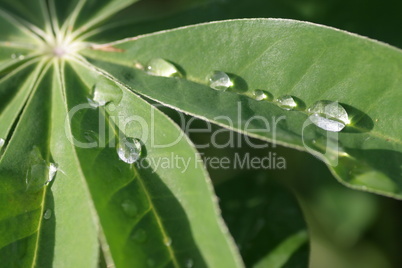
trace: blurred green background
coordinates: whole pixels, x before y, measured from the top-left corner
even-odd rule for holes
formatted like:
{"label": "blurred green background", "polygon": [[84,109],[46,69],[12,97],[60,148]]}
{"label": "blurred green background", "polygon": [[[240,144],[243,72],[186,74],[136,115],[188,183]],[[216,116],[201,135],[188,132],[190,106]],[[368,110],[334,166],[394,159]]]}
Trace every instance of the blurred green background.
{"label": "blurred green background", "polygon": [[[310,267],[317,268],[381,268],[402,267],[402,202],[392,199],[349,189],[339,183],[331,174],[323,163],[308,154],[279,146],[275,148],[271,145],[266,149],[254,149],[242,142],[240,147],[220,149],[212,148],[199,150],[206,157],[216,156],[234,158],[236,154],[244,155],[249,152],[251,156],[266,156],[269,151],[286,159],[287,166],[286,170],[269,170],[263,171],[249,170],[228,170],[208,169],[215,185],[221,204],[225,204],[227,196],[237,189],[228,182],[232,180],[246,180],[250,185],[261,179],[272,181],[274,191],[278,187],[284,187],[296,196],[308,225],[310,234]],[[381,1],[335,0],[322,1],[318,0],[236,0],[186,1],[190,8],[186,10],[176,8],[184,1],[151,0],[140,3],[140,8],[133,12],[140,14],[145,10],[152,13],[156,19],[149,22],[134,22],[130,34],[122,32],[116,38],[124,37],[208,21],[237,18],[286,18],[307,21],[327,25],[382,41],[398,47],[402,47],[402,37],[399,31],[402,27],[402,1],[390,0]],[[223,214],[236,241],[240,239],[238,235],[253,234],[253,229],[239,230],[240,226],[235,226],[225,206],[221,206]],[[204,144],[211,141],[211,133],[190,135],[195,144]],[[231,133],[222,131],[218,138],[223,144],[230,139]],[[164,108],[163,110],[179,123],[179,118],[176,112]],[[192,126],[202,128],[206,124],[199,120]],[[245,140],[244,136],[235,134],[236,140]],[[214,126],[213,131],[221,130],[219,126]],[[239,214],[236,221],[244,221]],[[249,191],[256,191],[255,188],[245,188]],[[239,200],[243,197],[239,194]]]}

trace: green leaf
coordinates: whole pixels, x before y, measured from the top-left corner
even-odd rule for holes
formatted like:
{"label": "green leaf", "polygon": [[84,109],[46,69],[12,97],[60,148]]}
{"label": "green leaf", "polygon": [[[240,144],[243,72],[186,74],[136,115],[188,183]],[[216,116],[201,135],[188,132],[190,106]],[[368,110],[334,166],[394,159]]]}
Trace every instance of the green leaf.
{"label": "green leaf", "polygon": [[272,178],[271,174],[268,176],[266,171],[248,171],[239,173],[238,177],[221,184],[217,186],[217,194],[219,198],[222,209],[222,213],[227,225],[237,244],[247,267],[307,267],[309,255],[307,231],[303,216],[297,202],[291,194],[279,183]]}
{"label": "green leaf", "polygon": [[[83,103],[87,103],[93,89],[98,91],[107,98],[108,106],[97,109],[87,109],[75,116],[70,124],[73,137],[82,142],[89,136],[101,144],[103,136],[99,132],[99,119],[106,120],[105,133],[113,133],[105,140],[104,147],[88,148],[76,148],[76,158],[94,202],[113,260],[117,266],[128,267],[137,266],[141,267],[151,263],[158,266],[168,264],[174,267],[184,266],[186,262],[210,266],[241,266],[228,236],[224,233],[212,195],[208,177],[200,162],[198,155],[178,128],[167,117],[126,89],[109,80],[103,73],[84,62],[74,62],[70,68],[68,64],[64,72],[67,101],[67,107],[69,111]],[[137,166],[131,166],[120,160],[112,143],[121,142],[122,137],[137,137],[141,139],[146,154]],[[188,167],[173,166],[163,167],[172,158],[182,159],[188,163]],[[125,118],[136,117],[140,122],[150,122],[145,125],[139,125],[136,119],[128,125],[118,121],[121,117]],[[176,140],[178,141],[166,148],[159,148],[153,144],[160,145],[170,144]],[[147,138],[144,132],[154,136]],[[219,256],[213,253],[220,250]]]}
{"label": "green leaf", "polygon": [[[31,94],[27,94],[26,89],[19,89],[30,97],[27,102],[11,138],[6,145],[6,150],[0,160],[0,195],[2,207],[0,226],[0,255],[4,265],[8,267],[19,267],[38,266],[42,267],[59,266],[94,266],[97,262],[96,257],[98,253],[97,230],[89,211],[88,198],[81,183],[74,176],[68,177],[64,174],[69,171],[67,167],[62,161],[58,162],[63,171],[58,171],[55,180],[59,181],[50,188],[48,182],[49,164],[53,161],[52,157],[57,156],[57,152],[53,155],[53,146],[61,149],[61,141],[50,135],[60,121],[49,121],[55,115],[52,110],[55,106],[50,103],[57,104],[57,96],[53,95],[52,83],[54,74],[50,64],[37,66],[39,74],[35,70],[27,81]],[[56,222],[62,223],[63,228],[56,227]],[[64,157],[68,159],[72,155],[68,155]],[[9,84],[2,85],[2,89]],[[56,244],[55,241],[64,241]],[[68,149],[62,153],[68,153]]]}
{"label": "green leaf", "polygon": [[[242,261],[221,217],[209,177],[196,150],[183,132],[165,115],[102,71],[80,59],[76,49],[81,45],[74,39],[122,9],[132,4],[134,0],[116,1],[77,1],[59,4],[54,1],[33,1],[33,14],[27,14],[30,5],[24,5],[27,1],[6,1],[0,4],[0,19],[7,27],[0,39],[0,86],[0,197],[2,210],[0,214],[0,257],[6,267],[94,267],[98,265],[125,267],[167,266],[172,267],[194,266],[243,267]],[[117,151],[126,137],[141,138],[142,157],[134,164],[129,164]],[[93,99],[98,92],[108,105],[96,105]],[[61,12],[64,6],[69,14]],[[177,165],[174,161],[184,161]]]}
{"label": "green leaf", "polygon": [[[398,100],[401,96],[399,76],[402,62],[402,55],[400,51],[388,45],[330,28],[296,21],[269,19],[251,19],[202,24],[128,39],[105,45],[103,48],[113,47],[116,52],[106,51],[99,45],[86,50],[85,54],[91,62],[106,71],[136,92],[179,110],[259,138],[301,150],[306,150],[304,143],[309,147],[309,151],[325,160],[336,177],[351,187],[402,199],[401,163],[402,159],[402,139],[400,129],[401,117]],[[338,101],[348,112],[351,124],[342,130],[334,143],[328,133],[312,124],[308,119],[306,108],[321,100]],[[140,63],[144,65],[153,58],[163,58],[176,64],[185,74],[185,79],[150,76],[134,67]],[[256,88],[266,90],[276,98],[286,95],[292,95],[300,102],[299,109],[287,111],[279,107],[275,102],[254,100],[252,93]],[[221,93],[208,87],[207,77],[214,69],[231,74],[235,84],[234,89]],[[269,130],[262,118],[269,118]],[[218,117],[223,115],[230,119]]]}
{"label": "green leaf", "polygon": [[[5,152],[0,161],[1,193],[0,198],[14,204],[3,209],[0,225],[1,238],[0,251],[1,256],[11,255],[7,262],[11,265],[59,266],[63,265],[93,267],[98,259],[98,236],[107,264],[115,264],[120,267],[143,267],[147,265],[167,265],[177,267],[192,263],[199,266],[242,267],[241,262],[219,216],[208,177],[196,152],[177,126],[160,112],[123,87],[110,80],[101,72],[83,62],[75,61],[71,63],[55,62],[50,69],[50,64],[38,65],[42,76],[34,72],[20,91],[31,96],[22,112],[22,116],[5,147]],[[145,152],[144,158],[138,166],[129,165],[119,159],[116,149],[116,138],[121,140],[122,136],[139,137],[146,132],[153,134],[152,139],[142,139]],[[87,104],[94,86],[113,93],[110,101],[114,101],[115,109],[95,108]],[[116,120],[122,118],[136,117],[149,123],[146,130],[135,124],[121,125]],[[187,167],[170,166],[165,168],[161,162],[171,161],[172,156],[187,162]],[[56,178],[51,183],[47,183],[50,163],[56,163],[58,167]],[[100,142],[96,148],[83,148],[71,141],[72,137],[82,142]],[[102,146],[102,118],[105,123],[104,130],[111,135]],[[69,118],[69,112],[81,105],[85,107]],[[163,145],[176,141],[172,146],[159,148],[152,144]],[[2,89],[9,89],[9,83],[4,83]],[[11,101],[22,102],[16,95]],[[9,114],[19,114],[16,109]],[[64,228],[57,227],[60,223]]]}

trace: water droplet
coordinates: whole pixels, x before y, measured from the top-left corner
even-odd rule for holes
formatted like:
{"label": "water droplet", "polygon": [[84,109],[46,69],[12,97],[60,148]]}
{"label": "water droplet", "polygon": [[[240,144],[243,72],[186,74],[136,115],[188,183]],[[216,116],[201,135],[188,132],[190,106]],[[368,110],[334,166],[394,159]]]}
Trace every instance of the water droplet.
{"label": "water droplet", "polygon": [[346,125],[350,123],[347,112],[340,104],[336,102],[326,101],[318,101],[311,108],[307,109],[310,114],[309,118],[314,124],[323,129],[328,131],[337,132],[341,131]]}
{"label": "water droplet", "polygon": [[46,164],[44,163],[38,163],[40,164],[35,164],[30,167],[27,173],[26,180],[26,190],[32,192],[36,192],[40,190],[46,185],[48,168]]}
{"label": "water droplet", "polygon": [[50,209],[46,209],[43,215],[43,218],[47,220],[51,218],[52,214],[52,211]]}
{"label": "water droplet", "polygon": [[146,234],[145,230],[141,229],[137,229],[139,230],[136,230],[134,234],[132,235],[132,239],[136,241],[141,243],[145,242],[147,238],[147,234]]}
{"label": "water droplet", "polygon": [[181,77],[181,74],[174,64],[171,63],[163,59],[159,58],[156,58],[149,61],[146,68],[146,72],[151,75],[155,76],[170,77]]}
{"label": "water droplet", "polygon": [[88,101],[90,105],[91,106],[95,108],[105,106],[107,102],[106,101],[101,99],[99,96],[99,95],[98,91],[95,91],[94,94],[93,98],[88,98]]}
{"label": "water droplet", "polygon": [[95,84],[93,88],[93,92],[91,98],[88,98],[88,101],[91,106],[96,108],[104,106],[109,103],[113,102],[113,103],[117,104],[121,101],[122,97],[122,91],[114,82],[109,80],[110,79],[103,78],[99,78],[99,81]]}
{"label": "water droplet", "polygon": [[25,180],[26,184],[26,191],[33,192],[37,192],[41,190],[45,185],[45,184],[48,179],[48,166],[46,162],[42,157],[41,153],[38,147],[34,147],[29,156],[29,168],[28,168]]}
{"label": "water droplet", "polygon": [[19,53],[13,53],[11,56],[12,60],[13,59],[23,60],[25,57],[23,54]]}
{"label": "water droplet", "polygon": [[5,140],[0,138],[0,149],[4,146],[5,142]]}
{"label": "water droplet", "polygon": [[170,247],[172,243],[172,239],[169,237],[165,237],[164,240],[164,244],[169,247],[169,245]]}
{"label": "water droplet", "polygon": [[215,71],[211,73],[208,78],[209,84],[210,87],[216,90],[222,91],[226,91],[229,88],[233,86],[233,83],[230,78],[228,74],[224,72],[220,71]]}
{"label": "water droplet", "polygon": [[297,103],[293,96],[288,95],[284,95],[284,96],[278,98],[276,101],[278,104],[278,106],[286,110],[291,110],[297,107]]}
{"label": "water droplet", "polygon": [[139,139],[132,138],[128,137],[124,137],[119,140],[119,142],[117,148],[117,152],[120,159],[125,162],[129,164],[131,164],[135,162],[140,158],[142,149],[141,143]]}
{"label": "water droplet", "polygon": [[56,164],[52,163],[51,163],[48,168],[48,179],[45,184],[46,185],[48,185],[54,178],[57,172],[58,168]]}
{"label": "water droplet", "polygon": [[138,209],[136,205],[132,200],[127,199],[122,202],[121,206],[125,214],[130,217],[135,217],[137,215],[138,211]]}
{"label": "water droplet", "polygon": [[139,62],[138,61],[134,61],[133,64],[135,68],[140,70],[144,70],[144,66]]}
{"label": "water droplet", "polygon": [[191,259],[187,259],[185,262],[185,267],[188,268],[192,268],[194,264],[194,261]]}
{"label": "water droplet", "polygon": [[253,92],[253,96],[255,100],[259,101],[263,100],[267,100],[271,98],[270,97],[271,94],[263,90],[254,90]]}

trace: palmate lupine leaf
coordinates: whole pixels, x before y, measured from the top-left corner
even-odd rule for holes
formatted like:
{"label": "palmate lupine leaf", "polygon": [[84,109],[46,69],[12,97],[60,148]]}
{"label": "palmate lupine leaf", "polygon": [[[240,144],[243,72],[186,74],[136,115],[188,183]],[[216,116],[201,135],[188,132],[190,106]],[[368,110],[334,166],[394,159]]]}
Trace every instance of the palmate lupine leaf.
{"label": "palmate lupine leaf", "polygon": [[[402,54],[399,50],[382,43],[327,27],[296,21],[276,19],[246,19],[202,24],[128,39],[113,43],[90,47],[84,52],[91,63],[106,71],[136,92],[174,108],[258,138],[302,150],[306,150],[326,161],[334,175],[342,182],[353,188],[365,190],[402,199],[402,156],[401,111],[400,107]],[[318,101],[338,102],[347,111],[350,122],[339,134],[326,131],[314,125],[309,119],[308,108]],[[172,62],[184,73],[185,78],[168,78],[149,75],[137,67],[146,64],[156,57]],[[214,71],[223,71],[230,75],[235,85],[223,93],[208,87],[208,75]],[[288,111],[280,107],[276,99],[290,94],[299,105],[293,110]],[[268,100],[260,101],[255,99],[254,90],[266,90]]]}
{"label": "palmate lupine leaf", "polygon": [[[193,145],[169,118],[136,95],[118,81],[79,56],[82,43],[73,42],[74,36],[78,36],[136,1],[74,1],[66,3],[50,1],[2,1],[0,17],[7,29],[1,36],[0,120],[2,145],[0,159],[0,260],[5,267],[96,267],[99,259],[108,266],[125,267],[242,267],[242,262],[220,216],[209,178]],[[141,138],[142,160],[130,165],[124,157],[118,155],[116,147],[122,145],[126,137]],[[177,157],[186,161],[189,166],[160,166],[160,161]],[[99,89],[105,103],[94,103],[94,91]],[[119,121],[122,116],[131,120],[121,126]],[[83,149],[82,143],[91,144],[97,144]],[[168,147],[154,146],[159,145],[173,144]],[[147,132],[151,137],[144,137]]]}

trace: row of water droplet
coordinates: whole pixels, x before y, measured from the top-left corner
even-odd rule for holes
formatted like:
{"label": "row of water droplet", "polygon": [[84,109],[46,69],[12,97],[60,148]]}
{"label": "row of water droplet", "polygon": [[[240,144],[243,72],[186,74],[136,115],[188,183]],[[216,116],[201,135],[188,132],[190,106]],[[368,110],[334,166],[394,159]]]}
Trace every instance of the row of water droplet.
{"label": "row of water droplet", "polygon": [[[345,128],[346,125],[350,124],[347,112],[343,106],[336,102],[321,100],[312,105],[307,111],[310,120],[317,126],[327,131],[338,132]],[[258,101],[271,101],[280,107],[285,110],[303,110],[297,98],[290,95],[281,96],[274,100],[271,94],[265,90],[257,89],[252,92],[250,97]],[[169,77],[183,77],[182,73],[179,70],[173,63],[160,58],[150,60],[145,69],[148,74],[156,76]],[[207,78],[208,83],[211,88],[220,91],[225,91],[234,87],[235,87],[235,83],[231,79],[230,75],[222,71],[213,71]]]}
{"label": "row of water droplet", "polygon": [[16,60],[23,60],[25,59],[25,55],[24,55],[20,53],[14,53],[11,55],[11,59]]}

